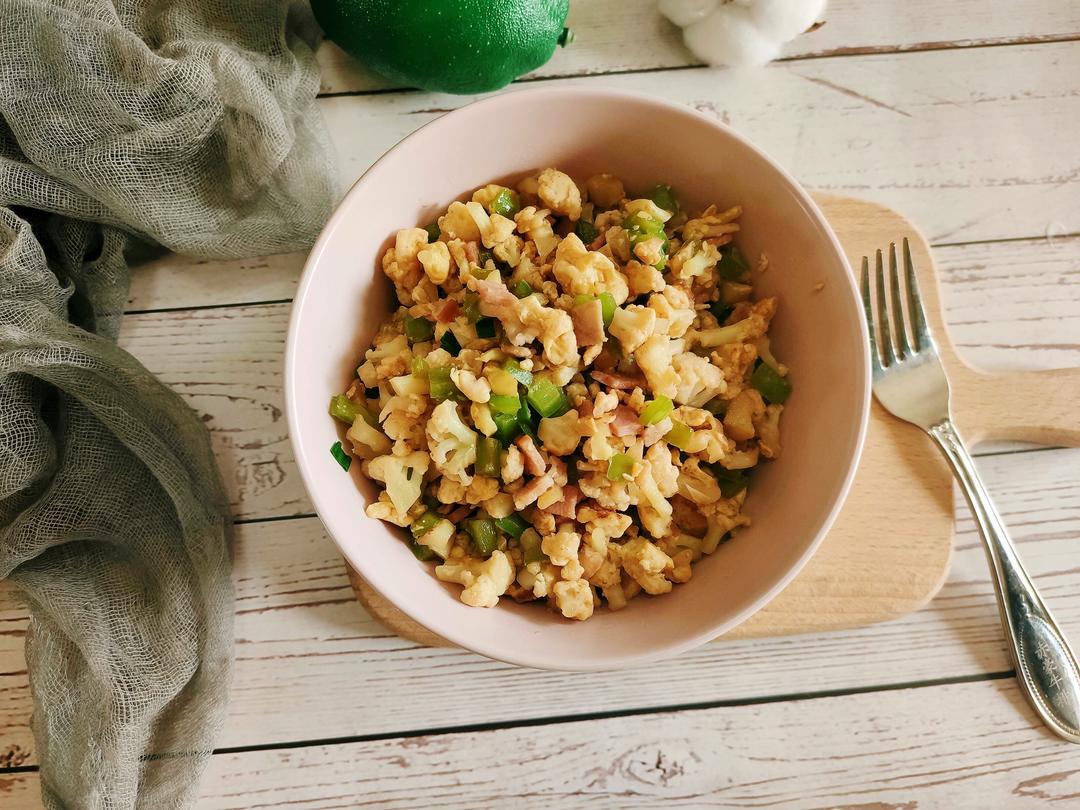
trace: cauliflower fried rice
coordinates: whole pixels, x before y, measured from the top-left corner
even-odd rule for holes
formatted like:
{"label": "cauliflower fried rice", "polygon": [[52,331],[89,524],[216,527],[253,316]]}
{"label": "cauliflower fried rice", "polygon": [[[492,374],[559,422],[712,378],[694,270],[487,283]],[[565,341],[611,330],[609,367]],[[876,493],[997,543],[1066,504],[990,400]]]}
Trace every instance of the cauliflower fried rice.
{"label": "cauliflower fried rice", "polygon": [[659,185],[632,199],[618,178],[602,173],[579,183],[550,167],[509,187],[487,184],[426,227],[401,229],[381,260],[401,305],[379,330],[351,385],[331,401],[330,414],[349,425],[345,440],[367,476],[382,488],[366,514],[402,527],[416,557],[434,562],[437,579],[461,585],[462,603],[493,608],[504,594],[518,601],[544,600],[568,619],[586,620],[602,605],[617,611],[638,594],[661,595],[692,577],[692,565],[751,520],[743,512],[749,469],[780,454],[779,420],[790,389],[786,370],[771,354],[767,333],[777,300],[753,297],[753,276],[767,266],[764,255],[753,270],[733,243],[742,209],[709,207],[695,217],[683,212],[670,187]]}

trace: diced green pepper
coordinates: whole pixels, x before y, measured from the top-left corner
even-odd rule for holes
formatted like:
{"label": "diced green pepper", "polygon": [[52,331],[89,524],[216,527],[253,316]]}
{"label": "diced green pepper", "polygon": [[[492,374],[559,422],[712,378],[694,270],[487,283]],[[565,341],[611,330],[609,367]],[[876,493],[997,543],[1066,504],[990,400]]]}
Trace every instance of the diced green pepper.
{"label": "diced green pepper", "polygon": [[343,394],[332,396],[329,406],[329,414],[336,419],[346,424],[351,426],[356,417],[360,412],[360,406]]}
{"label": "diced green pepper", "polygon": [[751,386],[760,392],[769,403],[776,404],[782,404],[787,400],[792,390],[791,384],[767,363],[761,362],[752,373],[749,380]]}
{"label": "diced green pepper", "polygon": [[496,263],[496,259],[495,255],[491,249],[481,246],[478,250],[479,262],[478,262],[481,267],[485,266],[489,260],[494,264]]}
{"label": "diced green pepper", "polygon": [[512,396],[491,394],[488,404],[492,414],[509,414],[511,415],[516,414],[520,407],[520,400],[518,396]]}
{"label": "diced green pepper", "polygon": [[512,218],[520,209],[520,200],[517,193],[510,189],[503,188],[495,197],[492,201],[489,208],[489,212],[493,214],[498,214],[505,217]]}
{"label": "diced green pepper", "polygon": [[330,449],[331,454],[345,472],[349,471],[352,461],[352,457],[344,450],[340,441],[333,443]]}
{"label": "diced green pepper", "polygon": [[470,535],[477,550],[486,555],[490,554],[498,547],[498,535],[494,521],[490,519],[474,519],[465,522],[466,532]]}
{"label": "diced green pepper", "polygon": [[525,393],[520,396],[520,406],[516,418],[518,426],[523,433],[531,437],[534,441],[538,440],[537,429],[537,422],[534,420]]}
{"label": "diced green pepper", "polygon": [[414,521],[410,526],[410,530],[414,538],[418,538],[424,535],[442,520],[443,517],[430,509]]}
{"label": "diced green pepper", "polygon": [[615,312],[617,306],[613,295],[607,292],[603,292],[598,296],[601,303],[603,324],[605,329],[609,327],[613,319]]}
{"label": "diced green pepper", "polygon": [[662,184],[657,184],[650,189],[646,195],[650,200],[663,210],[673,214],[678,211],[679,205],[674,193],[670,185]]}
{"label": "diced green pepper", "polygon": [[585,219],[579,219],[575,226],[575,232],[577,235],[586,246],[593,242],[597,237],[600,234],[594,224]]}
{"label": "diced green pepper", "polygon": [[501,444],[497,438],[483,437],[477,440],[475,468],[475,474],[487,477],[498,478],[500,474],[501,456]]}
{"label": "diced green pepper", "polygon": [[443,334],[440,340],[440,346],[452,356],[456,357],[461,352],[461,346],[456,336],[451,329],[447,329]]}
{"label": "diced green pepper", "polygon": [[640,414],[640,420],[643,425],[651,425],[661,421],[671,413],[674,407],[672,400],[664,395],[659,395],[653,400],[645,404]]}
{"label": "diced green pepper", "polygon": [[728,470],[718,465],[712,465],[712,470],[717,481],[723,498],[729,498],[733,497],[746,488],[748,484],[748,476],[741,470]]}
{"label": "diced green pepper", "polygon": [[520,539],[524,531],[530,528],[530,524],[526,521],[517,513],[513,513],[503,518],[496,519],[495,523],[498,528],[512,537],[516,539]]}
{"label": "diced green pepper", "polygon": [[511,359],[504,364],[504,370],[506,371],[520,383],[527,386],[531,384],[533,380],[533,375],[522,367],[518,361]]}
{"label": "diced green pepper", "polygon": [[520,279],[513,288],[513,292],[518,299],[524,299],[534,292],[531,286],[526,282]]}
{"label": "diced green pepper", "polygon": [[685,450],[692,436],[692,431],[688,426],[681,422],[673,420],[673,424],[672,429],[663,437],[669,444],[681,450]]}
{"label": "diced green pepper", "polygon": [[414,357],[410,362],[410,369],[412,374],[417,377],[426,377],[428,372],[428,365],[425,358],[419,357]]}
{"label": "diced green pepper", "polygon": [[441,235],[441,230],[437,221],[433,221],[426,225],[424,229],[427,233],[428,237],[428,243],[438,241]]}
{"label": "diced green pepper", "polygon": [[496,337],[496,332],[497,323],[496,319],[488,317],[483,317],[478,320],[475,325],[476,333],[479,338],[492,338]]}
{"label": "diced green pepper", "polygon": [[534,529],[530,527],[523,532],[520,538],[520,543],[523,554],[523,560],[526,565],[534,563],[542,563],[548,559],[547,555],[543,552],[541,547],[542,541],[541,535]]}
{"label": "diced green pepper", "polygon": [[467,291],[464,295],[464,306],[463,310],[468,323],[475,324],[482,316],[479,305],[479,297],[475,292]]}
{"label": "diced green pepper", "polygon": [[482,264],[473,266],[470,270],[471,275],[479,279],[486,279],[492,272],[492,268],[484,264]]}
{"label": "diced green pepper", "polygon": [[628,474],[632,471],[634,464],[634,460],[629,454],[619,453],[612,456],[609,460],[607,475],[608,480],[615,482],[622,481],[624,476]]}
{"label": "diced green pepper", "polygon": [[582,294],[578,294],[573,297],[572,302],[572,307],[576,307],[583,304],[590,303],[596,299],[596,297],[592,295]]}
{"label": "diced green pepper", "polygon": [[425,562],[429,561],[435,558],[436,554],[432,549],[413,540],[408,541],[409,550],[413,553],[417,560]]}
{"label": "diced green pepper", "polygon": [[[520,428],[517,415],[517,408],[513,414],[498,413],[493,411],[491,415],[496,425],[496,435],[503,447],[508,447],[513,440],[520,432]],[[516,398],[515,402],[520,402]]]}
{"label": "diced green pepper", "polygon": [[749,271],[749,267],[744,256],[737,246],[730,244],[721,249],[721,258],[717,265],[717,270],[722,279],[729,281],[736,281],[742,277]]}
{"label": "diced green pepper", "polygon": [[435,330],[435,324],[430,320],[423,318],[413,318],[407,315],[405,318],[405,333],[409,341],[413,343],[427,341],[433,338]]}
{"label": "diced green pepper", "polygon": [[666,251],[668,244],[668,239],[664,231],[664,223],[645,214],[639,213],[634,213],[624,221],[623,226],[632,245],[636,245],[651,238],[658,237],[663,240],[663,247]]}
{"label": "diced green pepper", "polygon": [[529,403],[538,414],[544,418],[558,417],[570,411],[570,403],[563,390],[549,380],[542,378],[537,378],[528,388],[527,398]]}
{"label": "diced green pepper", "polygon": [[437,367],[429,370],[428,377],[429,394],[432,400],[439,402],[450,399],[456,402],[464,401],[464,397],[453,382],[450,375],[451,369],[447,367]]}

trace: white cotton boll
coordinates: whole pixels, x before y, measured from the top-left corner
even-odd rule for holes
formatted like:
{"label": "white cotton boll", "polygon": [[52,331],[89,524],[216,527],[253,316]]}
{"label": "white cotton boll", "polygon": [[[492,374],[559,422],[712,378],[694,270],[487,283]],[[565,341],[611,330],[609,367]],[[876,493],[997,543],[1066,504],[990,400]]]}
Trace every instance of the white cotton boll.
{"label": "white cotton boll", "polygon": [[714,12],[720,4],[720,0],[660,0],[658,7],[661,13],[677,26],[685,27],[704,18]]}
{"label": "white cotton boll", "polygon": [[821,19],[828,0],[749,0],[746,4],[754,22],[766,36],[786,42],[804,32],[814,23]]}
{"label": "white cotton boll", "polygon": [[684,39],[687,46],[700,58],[713,65],[745,66],[765,64],[779,56],[783,41],[761,30],[751,17],[750,9],[733,3],[718,8],[714,13],[684,28]]}

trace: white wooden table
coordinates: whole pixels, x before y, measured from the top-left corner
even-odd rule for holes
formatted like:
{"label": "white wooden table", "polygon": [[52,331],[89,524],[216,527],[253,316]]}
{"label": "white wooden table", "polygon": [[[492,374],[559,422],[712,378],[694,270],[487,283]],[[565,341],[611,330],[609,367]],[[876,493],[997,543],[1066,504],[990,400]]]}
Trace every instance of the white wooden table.
{"label": "white wooden table", "polygon": [[[878,808],[1080,806],[1080,750],[1045,733],[1015,688],[979,539],[966,515],[960,519],[952,574],[941,593],[926,609],[890,624],[833,634],[711,644],[672,661],[618,674],[569,675],[516,669],[460,651],[417,647],[387,633],[354,602],[341,560],[315,518],[296,471],[282,412],[282,350],[287,314],[303,258],[300,254],[232,262],[195,262],[171,256],[136,274],[121,342],[205,415],[236,514],[236,675],[229,718],[203,786],[202,808],[485,807],[509,801],[514,807],[763,806]],[[786,60],[748,74],[701,69],[648,0],[574,0],[571,20],[578,40],[529,80],[585,82],[646,91],[683,101],[729,122],[773,154],[809,187],[875,199],[909,215],[934,243],[954,340],[971,360],[988,367],[1080,367],[1080,4],[1066,0],[833,0],[825,27],[791,44]],[[1080,449],[982,447],[979,463],[1034,577],[1067,632],[1080,644]],[[322,47],[323,111],[337,146],[344,185],[407,132],[469,99],[399,90],[359,70],[331,45]],[[0,587],[0,771],[0,807],[39,807],[23,639],[27,616],[13,589]]]}

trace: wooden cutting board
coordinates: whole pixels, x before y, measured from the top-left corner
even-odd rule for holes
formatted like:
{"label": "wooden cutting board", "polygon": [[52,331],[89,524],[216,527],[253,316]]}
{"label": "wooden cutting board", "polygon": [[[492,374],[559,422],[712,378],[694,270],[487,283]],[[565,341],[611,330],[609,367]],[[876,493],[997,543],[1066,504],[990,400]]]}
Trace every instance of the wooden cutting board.
{"label": "wooden cutting board", "polygon": [[[948,572],[954,529],[952,477],[935,447],[923,432],[890,416],[874,401],[865,448],[852,490],[832,530],[799,576],[767,606],[723,638],[776,636],[850,628],[896,618],[924,606],[938,591]],[[897,212],[871,202],[824,194],[813,195],[838,234],[852,267],[858,272],[863,256],[908,237],[928,317],[950,379],[955,420],[969,445],[986,440],[1012,440],[1076,446],[1080,443],[1080,369],[992,374],[972,368],[958,357],[944,324],[936,274],[927,242],[914,226]],[[404,615],[384,599],[350,568],[349,573],[356,596],[369,613],[402,638],[431,646],[450,646],[446,641]]]}

